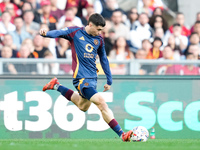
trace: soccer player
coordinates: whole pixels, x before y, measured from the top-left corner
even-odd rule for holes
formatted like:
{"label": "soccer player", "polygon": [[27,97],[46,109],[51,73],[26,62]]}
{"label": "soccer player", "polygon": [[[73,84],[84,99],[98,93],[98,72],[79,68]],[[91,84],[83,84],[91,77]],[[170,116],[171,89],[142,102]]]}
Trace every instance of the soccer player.
{"label": "soccer player", "polygon": [[99,35],[103,29],[105,25],[105,21],[103,17],[99,14],[95,13],[90,16],[88,21],[88,25],[85,27],[67,27],[63,29],[59,30],[46,31],[45,29],[40,29],[40,35],[51,38],[63,38],[69,40],[71,44],[72,54],[73,83],[73,84],[78,91],[78,93],[76,93],[70,89],[60,84],[57,78],[54,78],[48,83],[43,87],[43,91],[50,90],[56,90],[60,92],[64,97],[71,101],[81,110],[85,112],[90,106],[92,102],[98,107],[102,114],[103,118],[110,127],[121,137],[123,141],[130,141],[130,138],[133,132],[131,130],[126,133],[123,131],[118,123],[114,118],[111,111],[105,101],[100,94],[96,91],[97,79],[96,56],[99,55],[101,65],[106,75],[107,79],[107,84],[104,85],[104,92],[110,89],[112,82],[112,78],[107,57],[105,51],[103,38]]}

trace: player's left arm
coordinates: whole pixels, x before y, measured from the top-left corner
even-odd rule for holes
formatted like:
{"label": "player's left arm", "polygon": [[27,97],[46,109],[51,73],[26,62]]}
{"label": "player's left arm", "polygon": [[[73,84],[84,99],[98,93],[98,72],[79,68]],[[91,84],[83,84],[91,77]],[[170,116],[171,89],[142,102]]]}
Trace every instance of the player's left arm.
{"label": "player's left arm", "polygon": [[108,62],[107,56],[105,50],[105,45],[102,39],[101,45],[98,50],[98,53],[100,60],[101,65],[105,74],[106,74],[107,80],[107,84],[104,85],[104,91],[106,91],[110,89],[112,82],[112,77],[109,65],[109,60]]}
{"label": "player's left arm", "polygon": [[39,34],[40,32],[40,36],[41,35],[44,37],[55,38],[62,37],[66,34],[64,30],[52,30],[47,32],[46,29],[40,29]]}
{"label": "player's left arm", "polygon": [[48,31],[45,29],[40,29],[39,34],[40,32],[40,35],[44,37],[55,38],[63,38],[69,40],[69,41],[72,40],[73,36],[72,35],[73,32],[80,29],[80,27],[76,27],[76,26],[74,27],[69,27],[69,28],[67,27],[63,29],[59,30],[54,30]]}

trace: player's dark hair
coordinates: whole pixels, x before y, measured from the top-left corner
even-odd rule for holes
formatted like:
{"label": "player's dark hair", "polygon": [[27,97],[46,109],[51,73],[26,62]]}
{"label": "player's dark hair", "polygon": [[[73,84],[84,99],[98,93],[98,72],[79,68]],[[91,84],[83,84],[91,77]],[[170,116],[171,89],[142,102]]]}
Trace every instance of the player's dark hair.
{"label": "player's dark hair", "polygon": [[102,15],[98,14],[99,13],[95,13],[93,14],[89,17],[88,24],[91,22],[95,25],[97,26],[101,26],[104,27],[106,25],[105,20]]}

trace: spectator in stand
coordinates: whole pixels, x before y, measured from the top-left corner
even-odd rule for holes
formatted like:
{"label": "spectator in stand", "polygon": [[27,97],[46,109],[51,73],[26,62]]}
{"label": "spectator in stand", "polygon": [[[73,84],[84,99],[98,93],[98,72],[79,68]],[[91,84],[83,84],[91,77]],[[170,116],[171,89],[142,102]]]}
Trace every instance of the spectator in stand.
{"label": "spectator in stand", "polygon": [[[48,38],[44,38],[38,34],[37,34],[34,39],[34,44],[35,48],[34,52],[37,52],[40,59],[41,58],[51,59],[55,59],[57,58],[56,51],[56,43],[55,39]],[[49,74],[47,73],[54,74],[58,74],[59,63],[38,63],[37,65],[37,69],[39,74]],[[47,24],[41,24],[41,27],[39,28],[47,29],[45,30],[49,31]]]}
{"label": "spectator in stand", "polygon": [[[155,16],[162,16],[164,18],[163,15],[163,9],[159,8],[161,7],[156,7],[154,10],[152,15],[149,20],[149,24],[153,24],[151,23],[154,22],[155,18]],[[167,21],[167,20],[163,19],[165,20],[166,23]]]}
{"label": "spectator in stand", "polygon": [[69,41],[66,40],[62,38],[59,38],[58,41],[58,43],[56,47],[57,58],[64,58],[71,59],[71,49]]}
{"label": "spectator in stand", "polygon": [[[163,50],[162,52],[163,56],[164,57],[158,59],[162,61],[163,60],[173,60],[174,59],[173,56],[174,55],[173,50],[170,46],[166,46]],[[156,70],[156,74],[159,75],[165,75],[166,74],[167,68],[173,66],[170,64],[161,64],[160,66],[159,64]]]}
{"label": "spectator in stand", "polygon": [[149,24],[148,25],[149,19],[146,13],[141,13],[139,16],[139,22],[137,26],[136,25],[135,29],[131,30],[130,35],[130,39],[132,47],[134,48],[133,51],[136,52],[137,50],[138,49],[142,47],[142,40],[146,39],[150,39],[153,35],[153,31]]}
{"label": "spectator in stand", "polygon": [[[200,38],[200,21],[196,21],[194,27],[194,32],[197,32]],[[200,42],[200,41],[199,40],[199,42]]]}
{"label": "spectator in stand", "polygon": [[[14,65],[11,63],[4,63],[3,66],[3,72],[6,74],[17,74],[17,72]],[[6,46],[4,46],[0,52],[1,52],[1,58],[9,58],[7,59],[12,58],[12,49],[10,47]]]}
{"label": "spectator in stand", "polygon": [[14,22],[14,18],[20,16],[21,14],[21,12],[20,8],[17,12],[17,14],[14,9],[14,4],[13,3],[9,3],[8,5],[7,3],[5,10],[6,8],[6,12],[7,11],[10,13],[11,17],[11,22],[13,23]]}
{"label": "spectator in stand", "polygon": [[11,48],[12,50],[12,58],[16,58],[18,55],[18,51],[15,49],[17,48],[16,45],[13,44],[13,40],[11,35],[9,34],[5,34],[2,42],[3,46],[7,46]]}
{"label": "spectator in stand", "polygon": [[[128,45],[125,38],[124,37],[121,37],[117,38],[114,45],[114,49],[110,51],[109,56],[108,56],[110,60],[120,60],[118,61],[129,60],[134,59],[134,55],[133,54],[129,49]],[[115,74],[125,74],[127,70],[126,66],[124,65],[126,64],[110,64],[111,70],[112,73]]]}
{"label": "spectator in stand", "polygon": [[86,16],[82,16],[81,19],[82,22],[84,26],[86,26],[90,15],[94,13],[95,13],[94,7],[93,4],[88,3],[87,7],[86,5],[86,9],[87,15]]}
{"label": "spectator in stand", "polygon": [[162,57],[163,55],[162,56],[162,51],[160,51],[160,47],[162,46],[162,41],[159,37],[155,37],[153,43],[152,42],[153,47],[152,47],[147,55],[147,59],[157,59]]}
{"label": "spectator in stand", "polygon": [[[27,42],[23,42],[21,45],[18,56],[16,57],[21,58],[38,58],[38,54],[33,51],[34,52],[30,52],[33,50],[32,49],[31,50],[29,45],[26,44],[30,42],[25,41]],[[26,40],[28,40],[27,38]],[[21,49],[21,53],[20,51]]]}
{"label": "spectator in stand", "polygon": [[54,30],[58,28],[56,26],[57,20],[57,18],[56,17],[51,15],[50,12],[51,14],[51,2],[48,0],[42,0],[40,4],[41,5],[42,13],[40,17],[40,23],[42,23],[47,24],[50,30]]}
{"label": "spectator in stand", "polygon": [[163,28],[159,27],[154,29],[154,33],[152,38],[150,38],[150,41],[153,42],[154,38],[157,37],[161,38],[161,40],[163,41],[163,45],[160,47],[160,51],[161,49],[162,51],[167,44],[166,40],[165,42],[164,39],[164,33]]}
{"label": "spectator in stand", "polygon": [[138,59],[146,59],[147,54],[145,49],[138,49],[138,50],[135,55],[135,58]]}
{"label": "spectator in stand", "polygon": [[24,2],[24,0],[10,0],[10,2],[14,4],[15,4],[20,10]]}
{"label": "spectator in stand", "polygon": [[69,10],[67,9],[71,8],[76,16],[81,17],[83,16],[82,11],[85,7],[86,9],[87,4],[88,6],[88,1],[86,0],[67,0],[67,1],[66,5],[65,10]]}
{"label": "spectator in stand", "polygon": [[[167,68],[166,73],[168,75],[200,75],[200,70],[198,66],[197,68],[197,66],[193,64],[188,64],[190,65],[183,65],[185,66],[179,65],[172,65],[172,66]],[[196,56],[192,53],[188,52],[186,55],[186,60],[197,60]]]}
{"label": "spectator in stand", "polygon": [[105,36],[104,38],[105,46],[106,54],[108,57],[111,50],[112,50],[114,46],[115,38],[116,37],[115,34],[115,30],[111,28],[108,30],[108,36]]}
{"label": "spectator in stand", "polygon": [[[158,37],[162,39],[163,41],[164,37],[164,32],[163,28],[159,27],[157,27],[157,29],[156,27],[153,35],[153,39],[154,37]],[[152,39],[152,41],[153,41],[153,40]]]}
{"label": "spectator in stand", "polygon": [[104,37],[105,48],[107,56],[108,56],[110,52],[113,48],[113,47],[115,40],[115,31],[112,27],[112,24],[110,20],[106,19],[105,22],[106,20],[106,25],[103,30],[102,33],[103,39]]}
{"label": "spectator in stand", "polygon": [[128,13],[128,18],[125,23],[126,25],[127,27],[128,25],[129,30],[135,29],[136,23],[138,19],[138,15],[139,16],[136,8],[134,7],[132,8],[131,9]]}
{"label": "spectator in stand", "polygon": [[9,1],[11,0],[2,0],[4,1],[0,3],[0,12],[8,11],[12,13],[11,15],[16,16],[22,15],[21,14],[21,12],[18,7],[14,4]]}
{"label": "spectator in stand", "polygon": [[14,25],[16,26],[16,30],[12,32],[9,32],[9,33],[12,37],[14,43],[17,47],[17,49],[18,51],[24,39],[28,38],[32,38],[32,36],[26,31],[22,28],[23,26],[23,21],[21,17],[16,17],[14,20]]}
{"label": "spectator in stand", "polygon": [[54,16],[59,20],[64,14],[65,13],[64,10],[59,9],[57,6],[57,0],[50,0],[51,4],[51,13],[49,13],[53,16]]}
{"label": "spectator in stand", "polygon": [[153,12],[151,8],[149,7],[151,2],[151,0],[142,0],[143,6],[142,7],[138,7],[138,12],[139,14],[144,13],[146,13],[150,18],[152,16]]}
{"label": "spectator in stand", "polygon": [[[56,39],[52,38],[45,38],[43,41],[43,46],[48,48],[49,50],[52,54],[54,58],[57,58],[56,51]],[[49,31],[49,28],[47,24],[41,24],[40,29],[46,29],[46,31]]]}
{"label": "spectator in stand", "polygon": [[175,41],[175,37],[172,35],[168,38],[168,42],[167,45],[171,47],[174,53],[174,60],[181,60],[181,59],[182,55],[181,57],[182,53],[182,52],[179,45],[176,45]]}
{"label": "spectator in stand", "polygon": [[38,53],[38,58],[44,58],[45,57],[44,53],[47,51],[49,51],[49,49],[48,48],[43,46],[44,41],[44,37],[43,37],[38,34],[34,37],[33,41],[34,43],[35,48],[34,51],[34,52]]}
{"label": "spectator in stand", "polygon": [[[25,1],[31,3],[32,7],[33,7],[33,9],[37,11],[39,8],[40,10],[40,3],[39,5],[38,0],[27,0]],[[39,0],[41,1],[43,0]]]}
{"label": "spectator in stand", "polygon": [[128,45],[125,38],[124,37],[121,37],[117,38],[114,44],[114,49],[110,51],[109,56],[110,59],[115,60],[123,60],[134,59],[134,55],[133,54],[129,49]]}
{"label": "spectator in stand", "polygon": [[167,31],[165,38],[165,41],[168,41],[168,39],[172,34],[175,38],[175,41],[176,45],[180,47],[181,51],[184,52],[188,44],[188,40],[187,36],[181,35],[182,29],[181,25],[179,23],[175,23],[174,25],[173,23],[173,31],[171,34],[170,31]]}
{"label": "spectator in stand", "polygon": [[[37,70],[36,68],[36,64],[32,64],[24,62],[23,63],[19,63],[15,64],[15,67],[18,74],[20,73],[21,74],[31,74],[29,73],[33,74],[36,74]],[[28,57],[32,54],[31,53],[28,46],[24,44],[25,45],[21,45],[19,52],[19,58],[24,59],[30,58]]]}
{"label": "spectator in stand", "polygon": [[153,17],[152,17],[151,21],[149,21],[150,26],[154,29],[155,32],[155,28],[162,28],[164,32],[165,33],[168,29],[168,25],[167,21],[162,17],[164,16],[157,15]]}
{"label": "spectator in stand", "polygon": [[0,34],[3,34],[0,36],[4,36],[3,35],[8,33],[9,32],[15,31],[16,28],[15,25],[14,26],[11,22],[11,16],[9,12],[8,11],[4,11],[2,14],[1,18],[2,20],[0,22]]}
{"label": "spectator in stand", "polygon": [[163,16],[163,9],[159,7],[156,7],[153,12],[152,18],[154,16],[160,15],[158,16]]}
{"label": "spectator in stand", "polygon": [[198,45],[189,45],[185,52],[185,56],[187,56],[187,53],[192,53],[195,57],[196,60],[198,60],[200,55],[200,49]]}
{"label": "spectator in stand", "polygon": [[83,25],[81,19],[79,17],[75,16],[75,14],[72,8],[70,8],[66,10],[65,15],[61,17],[58,23],[58,29],[62,29],[64,26],[65,20],[72,20],[72,23],[76,26],[82,27]]}
{"label": "spectator in stand", "polygon": [[193,32],[192,34],[191,32],[191,36],[190,34],[188,45],[198,45],[200,48],[200,38],[197,32]]}
{"label": "spectator in stand", "polygon": [[151,43],[148,39],[144,39],[143,41],[142,39],[142,50],[143,48],[146,52],[147,55],[152,47],[152,44]]}
{"label": "spectator in stand", "polygon": [[[181,68],[180,73],[180,75],[200,75],[200,68],[196,66],[193,64],[188,64],[190,65],[185,65]],[[196,56],[192,53],[187,53],[186,56],[186,60],[196,60]]]}
{"label": "spectator in stand", "polygon": [[72,21],[72,19],[68,18],[66,18],[65,21],[63,28],[68,27],[74,26],[74,25]]}
{"label": "spectator in stand", "polygon": [[23,19],[24,21],[23,30],[26,30],[33,38],[39,30],[40,28],[40,24],[36,22],[33,21],[34,17],[34,12],[31,10],[27,10],[23,12]]}
{"label": "spectator in stand", "polygon": [[22,45],[27,45],[27,46],[31,53],[30,58],[38,58],[38,54],[35,52],[34,51],[34,47],[33,40],[29,38],[26,38],[22,43]]}
{"label": "spectator in stand", "polygon": [[[181,35],[186,36],[186,37],[190,35],[190,30],[186,28],[188,27],[184,26],[185,18],[183,13],[180,12],[176,14],[175,22],[178,24],[180,24],[181,28]],[[172,34],[174,32],[173,28],[175,27],[173,25],[169,27],[169,30]]]}
{"label": "spectator in stand", "polygon": [[[141,60],[147,59],[146,58],[147,54],[145,49],[138,49],[135,55],[135,58]],[[148,73],[149,71],[149,65],[140,65],[139,74],[140,75],[144,75]]]}
{"label": "spectator in stand", "polygon": [[[56,48],[57,56],[57,58],[62,58],[71,59],[72,56],[71,49],[69,41],[66,40],[62,38],[59,38],[58,40],[58,44]],[[72,72],[72,65],[70,64],[66,64],[66,63],[64,64],[60,64],[60,70],[62,74],[69,73],[71,74]]]}
{"label": "spectator in stand", "polygon": [[[200,21],[200,13],[199,11],[196,15],[196,21],[194,22]],[[190,30],[192,34],[193,31],[194,33],[194,25],[193,25]]]}
{"label": "spectator in stand", "polygon": [[114,10],[112,14],[111,20],[112,22],[112,27],[115,31],[116,39],[119,37],[123,36],[123,38],[124,36],[126,40],[127,40],[131,39],[129,37],[129,30],[127,26],[122,23],[122,18],[123,14],[121,10],[117,9],[118,10]]}
{"label": "spectator in stand", "polygon": [[37,10],[33,9],[32,4],[29,2],[24,2],[22,6],[22,15],[25,11],[29,10],[27,11],[32,10],[34,14],[34,17],[33,21],[39,23],[40,23],[40,15]]}
{"label": "spectator in stand", "polygon": [[169,46],[165,46],[165,47],[162,52],[163,57],[159,58],[159,60],[174,60],[174,53],[173,49]]}
{"label": "spectator in stand", "polygon": [[[115,0],[106,0],[105,3],[105,7],[103,7],[103,9],[101,13],[102,16],[106,19],[111,19],[113,13],[116,9],[116,6],[118,6],[118,5],[117,1]],[[117,8],[118,9],[120,8],[117,7]]]}
{"label": "spectator in stand", "polygon": [[[106,0],[94,0],[94,6],[95,12],[101,14],[104,8],[105,9],[107,7],[106,4]],[[120,8],[119,7],[118,3],[114,3],[114,8],[116,9]]]}
{"label": "spectator in stand", "polygon": [[[107,19],[105,19],[105,22],[106,24],[103,30],[102,31],[101,35],[105,38],[105,37],[109,37],[109,30],[112,29],[112,24],[111,20]],[[113,30],[114,30],[114,29],[113,28]]]}
{"label": "spectator in stand", "polygon": [[[38,74],[58,74],[59,70],[59,64],[57,63],[38,63],[37,66]],[[44,58],[47,59],[51,60],[52,58],[52,60],[55,59],[53,55],[50,51],[46,51],[44,54]]]}

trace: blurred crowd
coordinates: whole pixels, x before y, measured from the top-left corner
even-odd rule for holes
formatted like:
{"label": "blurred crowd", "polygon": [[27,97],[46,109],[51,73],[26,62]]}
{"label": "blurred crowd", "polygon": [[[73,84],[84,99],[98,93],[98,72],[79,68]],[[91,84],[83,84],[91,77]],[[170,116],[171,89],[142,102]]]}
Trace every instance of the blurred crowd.
{"label": "blurred crowd", "polygon": [[[198,60],[200,53],[200,12],[193,16],[196,20],[191,27],[185,26],[184,12],[177,12],[172,24],[170,24],[163,13],[164,9],[162,2],[156,4],[155,0],[138,0],[138,5],[125,12],[119,5],[117,0],[67,0],[66,5],[63,9],[58,9],[57,0],[3,0],[0,4],[0,58],[17,58],[21,59],[28,58],[39,59],[37,58],[52,59],[57,59],[62,58],[71,59],[71,50],[69,41],[60,38],[56,39],[44,38],[37,33],[42,28],[49,30],[61,29],[66,27],[75,26],[83,27],[87,25],[87,21],[90,15],[96,12],[101,14],[106,20],[106,25],[102,33],[105,43],[105,49],[109,60],[117,60],[121,61],[125,60],[148,59],[155,59],[159,61],[168,60],[180,61],[181,60]],[[7,63],[3,64],[3,72],[10,74],[28,73],[37,74],[72,74],[71,65],[67,64],[49,63],[45,63],[29,64],[25,62],[23,63]],[[194,64],[186,65],[169,65],[165,64],[156,66],[146,65],[140,66],[139,75],[151,74],[162,75],[199,75],[200,71],[199,66]],[[125,64],[110,64],[111,70],[113,74],[126,74],[127,68]]]}

